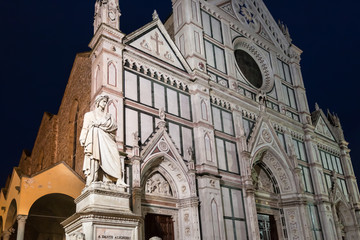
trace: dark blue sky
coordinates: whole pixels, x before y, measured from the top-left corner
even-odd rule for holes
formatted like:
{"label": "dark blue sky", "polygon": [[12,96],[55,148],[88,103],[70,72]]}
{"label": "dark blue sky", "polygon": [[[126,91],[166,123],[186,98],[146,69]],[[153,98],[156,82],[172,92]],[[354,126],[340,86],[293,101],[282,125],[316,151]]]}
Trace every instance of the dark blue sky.
{"label": "dark blue sky", "polygon": [[[0,170],[0,185],[4,186],[6,178],[12,171],[12,167],[18,165],[22,149],[32,149],[44,111],[57,113],[76,53],[90,50],[87,46],[92,36],[94,0],[61,1],[57,0],[48,1],[42,0],[33,1],[14,0],[1,2],[2,13],[0,17],[1,31],[0,43],[2,47],[0,71],[2,112],[1,116],[2,136],[2,162]],[[358,95],[360,86],[358,76],[360,65],[360,52],[357,46],[360,42],[359,13],[360,5],[359,1],[344,0],[340,2],[332,0],[264,0],[276,20],[280,19],[288,26],[294,44],[303,50],[301,65],[310,108],[314,111],[314,103],[318,102],[321,108],[336,112],[340,118],[345,134],[345,138],[350,142],[351,154],[356,174],[360,177],[360,111]],[[134,1],[120,0],[121,18],[121,30],[125,33],[129,33],[149,22],[154,8],[158,11],[160,17],[164,22],[171,12],[171,0],[141,0]]]}

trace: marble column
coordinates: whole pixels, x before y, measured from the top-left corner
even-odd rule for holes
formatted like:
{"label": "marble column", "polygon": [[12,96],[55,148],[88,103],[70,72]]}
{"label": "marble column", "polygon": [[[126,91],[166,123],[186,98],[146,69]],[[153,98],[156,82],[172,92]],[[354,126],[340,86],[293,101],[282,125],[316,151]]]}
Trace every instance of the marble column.
{"label": "marble column", "polygon": [[27,217],[27,215],[18,215],[17,218],[18,223],[17,236],[17,240],[24,240],[25,226],[26,221]]}

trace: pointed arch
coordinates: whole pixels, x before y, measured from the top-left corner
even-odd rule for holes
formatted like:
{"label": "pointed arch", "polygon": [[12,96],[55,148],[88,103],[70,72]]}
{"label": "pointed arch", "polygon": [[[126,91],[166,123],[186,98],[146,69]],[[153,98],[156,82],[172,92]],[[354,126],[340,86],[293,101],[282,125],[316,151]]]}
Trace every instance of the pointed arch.
{"label": "pointed arch", "polygon": [[267,168],[273,175],[277,182],[279,187],[279,191],[281,194],[286,193],[296,193],[296,185],[294,175],[290,169],[290,167],[287,162],[284,156],[279,155],[276,150],[275,150],[270,146],[264,146],[256,151],[253,156],[251,160],[251,168],[260,161],[262,162],[263,166]]}
{"label": "pointed arch", "polygon": [[94,79],[95,81],[93,85],[94,87],[94,91],[93,91],[94,93],[99,89],[101,88],[102,84],[100,77],[100,67],[98,64],[95,71]]}
{"label": "pointed arch", "polygon": [[218,205],[215,199],[212,199],[211,204],[211,214],[213,226],[213,233],[214,239],[220,239],[221,237],[220,230],[219,213],[218,209]]}
{"label": "pointed arch", "polygon": [[253,167],[252,172],[252,176],[255,187],[255,189],[264,191],[272,193],[279,194],[280,192],[278,183],[275,177],[272,172],[262,161],[258,161]]}
{"label": "pointed arch", "polygon": [[202,119],[208,121],[208,110],[207,105],[204,99],[203,101],[202,99],[201,104],[201,113]]}
{"label": "pointed arch", "polygon": [[190,181],[189,177],[184,170],[184,166],[182,166],[179,162],[165,153],[161,152],[160,153],[156,153],[149,158],[145,160],[143,166],[141,166],[141,186],[145,186],[147,181],[151,175],[157,172],[161,173],[161,174],[166,180],[169,184],[174,198],[181,199],[191,197],[191,193],[193,190]]}
{"label": "pointed arch", "polygon": [[339,219],[339,220],[345,228],[354,226],[355,224],[355,220],[354,222],[353,216],[351,212],[351,208],[347,202],[343,199],[339,199],[336,203],[335,205],[336,213]]}
{"label": "pointed arch", "polygon": [[77,99],[74,99],[72,103],[71,108],[69,113],[68,140],[68,146],[69,162],[69,166],[73,169],[75,170],[76,160],[77,147],[78,131],[79,104]]}
{"label": "pointed arch", "polygon": [[118,116],[117,111],[118,113],[116,105],[114,100],[110,100],[107,106],[107,110],[109,114],[110,113],[114,118],[117,123]]}
{"label": "pointed arch", "polygon": [[210,138],[208,133],[205,133],[204,138],[205,148],[206,160],[208,161],[212,161],[210,162],[214,161],[212,159],[212,153],[211,138]]}
{"label": "pointed arch", "polygon": [[111,60],[108,64],[107,69],[107,84],[115,87],[117,86],[117,69],[115,65]]}

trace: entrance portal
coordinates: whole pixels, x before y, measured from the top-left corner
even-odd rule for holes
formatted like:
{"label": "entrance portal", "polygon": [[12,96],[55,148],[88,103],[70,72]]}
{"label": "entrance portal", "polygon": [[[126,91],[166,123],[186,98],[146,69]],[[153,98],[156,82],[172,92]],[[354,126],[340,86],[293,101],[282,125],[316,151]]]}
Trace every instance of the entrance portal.
{"label": "entrance portal", "polygon": [[149,240],[150,238],[155,236],[159,237],[163,240],[174,240],[174,230],[173,221],[171,217],[171,216],[160,215],[154,214],[147,214],[145,218],[145,240]]}
{"label": "entrance portal", "polygon": [[262,240],[277,240],[278,238],[276,226],[276,223],[273,215],[270,215],[258,214],[258,222],[259,226],[260,238]]}

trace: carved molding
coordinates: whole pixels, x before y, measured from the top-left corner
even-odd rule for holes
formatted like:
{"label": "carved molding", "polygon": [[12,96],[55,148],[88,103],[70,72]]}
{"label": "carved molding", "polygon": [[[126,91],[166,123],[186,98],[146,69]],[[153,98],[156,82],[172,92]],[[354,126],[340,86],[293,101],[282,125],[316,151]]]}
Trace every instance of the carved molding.
{"label": "carved molding", "polygon": [[231,110],[232,110],[232,108],[230,102],[227,101],[216,96],[212,95],[210,95],[210,101],[211,103],[219,106],[226,109]]}
{"label": "carved molding", "polygon": [[172,74],[164,69],[165,70],[159,70],[159,67],[149,63],[148,61],[145,61],[133,56],[129,56],[128,54],[124,54],[124,65],[130,68],[134,71],[140,72],[140,73],[148,75],[150,78],[155,79],[162,82],[163,83],[170,85],[184,91],[188,92],[189,90],[189,86],[185,82],[180,80]]}
{"label": "carved molding", "polygon": [[278,180],[279,181],[277,181],[283,193],[291,192],[293,190],[292,188],[290,178],[289,180],[288,176],[283,167],[277,158],[275,158],[275,156],[268,151],[265,154],[262,161],[270,168]]}

